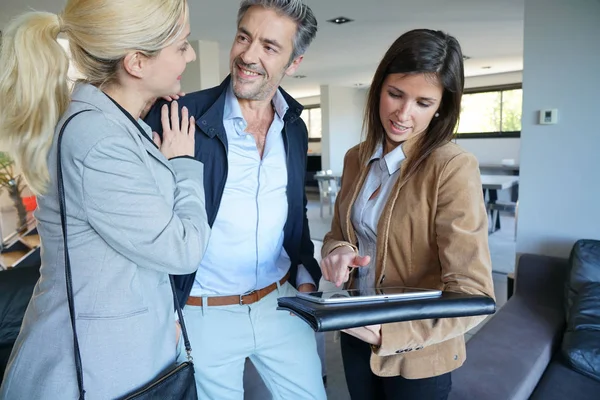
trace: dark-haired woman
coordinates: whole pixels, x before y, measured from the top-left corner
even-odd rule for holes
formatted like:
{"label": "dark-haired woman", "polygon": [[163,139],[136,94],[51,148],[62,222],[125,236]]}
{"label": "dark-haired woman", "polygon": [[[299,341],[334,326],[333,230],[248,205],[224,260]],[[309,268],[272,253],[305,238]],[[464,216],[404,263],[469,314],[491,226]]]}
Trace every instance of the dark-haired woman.
{"label": "dark-haired woman", "polygon": [[[331,230],[324,239],[322,269],[324,278],[336,284],[354,288],[405,286],[494,296],[487,233],[487,220],[477,159],[451,141],[458,121],[464,82],[464,69],[461,49],[456,39],[442,32],[420,29],[405,33],[394,42],[379,65],[370,88],[365,115],[366,140],[346,153],[341,189],[338,196]],[[446,319],[431,319],[371,326],[346,330],[342,333],[341,344],[346,379],[352,399],[375,399],[434,400],[447,398],[451,388],[451,371],[461,366],[466,359],[464,334],[482,321],[484,316]]]}

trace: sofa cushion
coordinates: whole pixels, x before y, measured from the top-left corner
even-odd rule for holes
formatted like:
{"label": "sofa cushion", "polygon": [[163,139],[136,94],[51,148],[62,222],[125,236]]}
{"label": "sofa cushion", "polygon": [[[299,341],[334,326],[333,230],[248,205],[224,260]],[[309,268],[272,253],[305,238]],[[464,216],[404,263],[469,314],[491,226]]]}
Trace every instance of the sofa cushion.
{"label": "sofa cushion", "polygon": [[449,397],[450,400],[461,400],[482,399],[489,400],[528,399],[534,389],[560,343],[562,333],[564,329],[564,316],[562,308],[541,307],[530,303],[520,296],[513,296],[467,343],[467,356],[464,366],[452,372],[453,387]]}
{"label": "sofa cushion", "polygon": [[569,275],[565,282],[566,311],[567,319],[570,317],[571,309],[574,299],[577,298],[582,287],[590,283],[600,283],[600,241],[596,240],[579,240],[574,245],[571,252],[569,260]]}
{"label": "sofa cushion", "polygon": [[579,296],[575,298],[571,307],[571,316],[568,322],[567,327],[562,344],[562,351],[567,363],[580,372],[585,375],[600,381],[600,283],[595,284],[589,284],[581,286]]}
{"label": "sofa cushion", "polygon": [[574,245],[570,260],[570,273],[566,288],[567,300],[566,304],[567,310],[567,327],[561,347],[566,363],[581,373],[600,381],[600,241],[586,240],[581,240]]}
{"label": "sofa cushion", "polygon": [[589,400],[596,400],[599,398],[600,386],[600,382],[585,376],[571,369],[560,360],[554,359],[549,365],[543,376],[530,399],[533,400],[562,400],[566,399]]}
{"label": "sofa cushion", "polygon": [[0,385],[2,382],[4,374],[13,345],[12,344],[8,345],[8,344],[4,345],[0,344]]}
{"label": "sofa cushion", "polygon": [[14,342],[18,335],[26,308],[29,302],[35,285],[39,277],[39,269],[36,267],[19,267],[0,272],[0,384],[2,381],[4,373]]}

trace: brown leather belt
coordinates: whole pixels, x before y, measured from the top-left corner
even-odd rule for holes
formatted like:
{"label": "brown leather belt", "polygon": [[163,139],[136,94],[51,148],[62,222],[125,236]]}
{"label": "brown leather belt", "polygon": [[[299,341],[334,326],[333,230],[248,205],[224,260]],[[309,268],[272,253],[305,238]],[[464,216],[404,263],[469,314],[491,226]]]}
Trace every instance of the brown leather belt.
{"label": "brown leather belt", "polygon": [[[240,295],[219,296],[211,297],[207,297],[207,305],[212,306],[241,305],[248,305],[257,302],[272,292],[277,288],[277,283],[272,283],[272,284],[264,288],[256,290],[246,294]],[[203,298],[190,296],[185,304],[195,306],[203,306]],[[289,272],[278,282],[282,286],[289,278]]]}

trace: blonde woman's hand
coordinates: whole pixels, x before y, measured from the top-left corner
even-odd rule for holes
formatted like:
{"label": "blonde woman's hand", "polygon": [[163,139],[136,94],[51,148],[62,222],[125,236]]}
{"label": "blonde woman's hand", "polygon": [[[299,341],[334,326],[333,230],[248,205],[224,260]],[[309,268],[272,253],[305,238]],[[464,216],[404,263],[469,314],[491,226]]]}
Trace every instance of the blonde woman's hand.
{"label": "blonde woman's hand", "polygon": [[351,269],[355,267],[363,267],[369,264],[370,260],[370,256],[360,256],[349,246],[344,245],[335,249],[321,261],[321,268],[324,279],[333,283],[338,287],[339,287],[349,279]]}
{"label": "blonde woman's hand", "polygon": [[163,131],[162,141],[159,135],[155,131],[153,134],[154,143],[158,146],[162,154],[168,159],[176,157],[185,156],[194,157],[195,143],[194,137],[195,133],[195,120],[193,116],[189,117],[187,108],[183,107],[181,111],[181,123],[179,119],[178,106],[177,100],[171,103],[171,109],[169,114],[169,106],[165,104],[161,109],[161,120]]}
{"label": "blonde woman's hand", "polygon": [[[152,107],[156,102],[158,98],[154,98],[147,102],[140,115],[140,118],[143,119],[145,118]],[[185,92],[179,92],[181,93],[165,96],[161,98],[167,101],[178,100],[180,97],[185,96]]]}
{"label": "blonde woman's hand", "polygon": [[171,95],[161,97],[167,101],[177,100],[181,97],[185,96],[185,92],[179,92],[179,93]]}

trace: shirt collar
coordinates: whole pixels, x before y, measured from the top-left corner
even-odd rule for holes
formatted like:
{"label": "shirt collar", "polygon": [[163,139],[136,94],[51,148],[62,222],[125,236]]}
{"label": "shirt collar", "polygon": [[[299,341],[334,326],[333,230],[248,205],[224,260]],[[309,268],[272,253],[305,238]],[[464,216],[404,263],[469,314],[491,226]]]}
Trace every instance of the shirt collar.
{"label": "shirt collar", "polygon": [[289,106],[287,102],[281,92],[279,88],[278,88],[273,98],[272,103],[275,111],[278,115],[282,121],[284,117],[289,108]]}
{"label": "shirt collar", "polygon": [[[396,148],[384,156],[383,157],[383,161],[384,161],[389,174],[391,175],[400,169],[402,163],[406,157],[403,151],[402,146],[397,146]],[[376,147],[375,151],[369,160],[369,164],[370,163],[375,160],[381,159],[383,152],[383,146],[384,145],[380,144]]]}
{"label": "shirt collar", "polygon": [[232,83],[230,83],[226,92],[224,110],[223,119],[226,120],[243,119],[243,115],[240,107],[236,97],[233,91]]}

